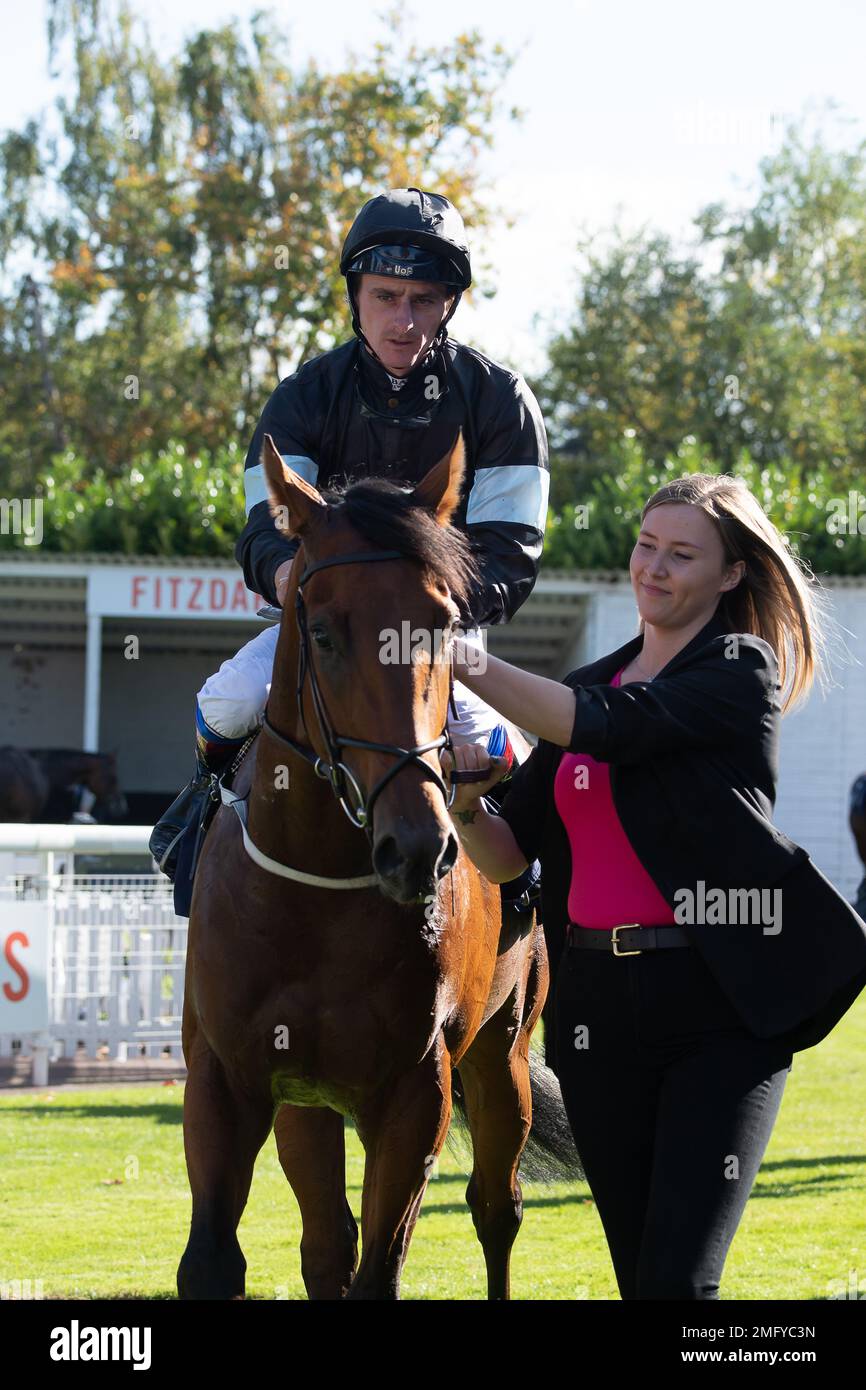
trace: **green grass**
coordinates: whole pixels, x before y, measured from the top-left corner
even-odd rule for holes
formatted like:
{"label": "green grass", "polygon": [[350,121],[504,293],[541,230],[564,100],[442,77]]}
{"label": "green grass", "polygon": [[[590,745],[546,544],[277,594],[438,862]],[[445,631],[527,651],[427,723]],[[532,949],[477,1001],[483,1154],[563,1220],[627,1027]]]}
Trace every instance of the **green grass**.
{"label": "green grass", "polygon": [[[0,1280],[42,1280],[44,1297],[175,1297],[175,1269],[185,1244],[190,1208],[182,1144],[182,1086],[5,1095],[0,1100]],[[728,1299],[823,1299],[847,1286],[852,1269],[866,1293],[866,1001],[862,997],[821,1046],[796,1054],[773,1138],[726,1265],[721,1295]],[[526,1182],[524,1222],[512,1259],[512,1294],[517,1299],[618,1299],[618,1294],[600,1223],[585,1184],[544,1185]],[[466,1166],[447,1149],[429,1186],[403,1276],[404,1299],[477,1299],[485,1297],[483,1260],[464,1200]],[[299,1214],[270,1140],[261,1152],[239,1236],[248,1262],[248,1296],[265,1299],[305,1297],[298,1260]],[[349,1199],[357,1217],[364,1155],[353,1131],[347,1133]]]}

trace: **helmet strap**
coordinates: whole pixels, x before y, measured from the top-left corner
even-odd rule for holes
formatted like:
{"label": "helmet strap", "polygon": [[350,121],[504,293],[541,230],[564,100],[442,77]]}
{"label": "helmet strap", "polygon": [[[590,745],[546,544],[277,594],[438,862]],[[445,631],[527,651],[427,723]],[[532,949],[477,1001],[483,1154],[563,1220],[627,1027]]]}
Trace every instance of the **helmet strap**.
{"label": "helmet strap", "polygon": [[456,288],[453,302],[449,310],[443,319],[438,330],[434,340],[435,346],[441,349],[448,335],[447,328],[447,324],[453,316],[460,302],[462,295],[462,290]]}

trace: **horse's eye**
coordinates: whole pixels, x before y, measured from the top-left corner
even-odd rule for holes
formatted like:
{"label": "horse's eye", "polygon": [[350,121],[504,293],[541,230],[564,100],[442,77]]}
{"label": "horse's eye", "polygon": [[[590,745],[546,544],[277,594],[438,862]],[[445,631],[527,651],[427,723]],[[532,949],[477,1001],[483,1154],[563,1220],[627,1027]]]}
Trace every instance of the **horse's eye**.
{"label": "horse's eye", "polygon": [[332,646],[326,629],[320,625],[314,625],[310,630],[310,634],[318,649],[323,650],[332,650]]}

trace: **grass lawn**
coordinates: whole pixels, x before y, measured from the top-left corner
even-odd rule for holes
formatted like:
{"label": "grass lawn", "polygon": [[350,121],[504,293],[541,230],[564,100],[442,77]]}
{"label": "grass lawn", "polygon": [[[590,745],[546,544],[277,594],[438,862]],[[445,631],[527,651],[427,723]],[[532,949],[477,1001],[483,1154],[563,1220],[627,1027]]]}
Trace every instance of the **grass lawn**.
{"label": "grass lawn", "polygon": [[[190,1209],[182,1142],[183,1085],[21,1094],[0,1096],[0,1280],[41,1280],[44,1297],[175,1297],[176,1267],[185,1245]],[[843,1294],[853,1276],[866,1294],[866,998],[862,997],[823,1044],[796,1055],[770,1146],[727,1263],[721,1296],[730,1299],[821,1299]],[[512,1258],[512,1292],[515,1299],[618,1299],[618,1294],[601,1226],[585,1184],[544,1185],[526,1182],[524,1221]],[[483,1259],[465,1203],[466,1163],[447,1149],[426,1195],[403,1277],[404,1299],[484,1299]],[[299,1267],[299,1213],[270,1139],[261,1152],[239,1236],[248,1263],[247,1296],[265,1299],[305,1298]],[[358,1217],[364,1154],[355,1134],[347,1134],[349,1199]]]}

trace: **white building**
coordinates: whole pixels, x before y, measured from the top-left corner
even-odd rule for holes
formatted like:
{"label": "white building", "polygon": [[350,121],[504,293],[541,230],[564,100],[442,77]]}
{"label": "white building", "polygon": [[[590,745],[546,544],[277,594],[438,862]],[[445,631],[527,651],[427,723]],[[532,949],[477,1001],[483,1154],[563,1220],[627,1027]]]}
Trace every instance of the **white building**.
{"label": "white building", "polygon": [[[263,627],[255,612],[262,600],[246,591],[239,570],[220,561],[98,556],[48,558],[24,549],[0,558],[0,740],[18,746],[61,746],[117,751],[120,784],[127,793],[152,793],[156,804],[170,800],[192,772],[195,694],[207,676]],[[775,818],[781,829],[804,847],[844,895],[852,899],[863,872],[847,825],[849,788],[866,765],[866,578],[827,580],[837,621],[846,632],[850,658],[836,661],[834,689],[824,698],[817,687],[802,710],[783,719],[779,789]],[[545,571],[527,603],[508,627],[488,630],[489,651],[554,678],[621,645],[637,632],[637,612],[627,574]]]}

